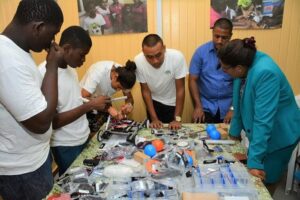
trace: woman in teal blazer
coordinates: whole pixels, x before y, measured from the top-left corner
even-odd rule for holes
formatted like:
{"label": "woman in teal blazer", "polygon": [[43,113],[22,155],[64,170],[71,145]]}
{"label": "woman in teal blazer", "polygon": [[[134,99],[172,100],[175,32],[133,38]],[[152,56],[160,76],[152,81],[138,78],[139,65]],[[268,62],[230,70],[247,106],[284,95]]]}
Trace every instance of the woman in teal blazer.
{"label": "woman in teal blazer", "polygon": [[293,150],[298,143],[300,138],[300,111],[297,106],[291,86],[283,73],[271,57],[264,53],[257,51],[254,38],[237,39],[233,40],[219,50],[218,54],[221,64],[223,70],[234,78],[233,97],[234,115],[231,124],[229,134],[234,137],[239,137],[242,129],[246,132],[246,135],[249,140],[249,144],[247,166],[251,174],[260,178],[265,182],[268,189],[272,193],[286,168]]}

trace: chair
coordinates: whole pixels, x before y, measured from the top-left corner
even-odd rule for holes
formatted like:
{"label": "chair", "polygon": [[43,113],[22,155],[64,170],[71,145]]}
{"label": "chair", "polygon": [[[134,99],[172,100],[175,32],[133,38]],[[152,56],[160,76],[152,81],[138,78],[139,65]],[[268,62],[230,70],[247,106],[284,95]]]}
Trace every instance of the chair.
{"label": "chair", "polygon": [[[297,168],[296,162],[297,156],[300,156],[300,141],[299,143],[296,147],[293,152],[290,160],[288,166],[288,170],[286,184],[285,193],[288,194],[293,189],[294,179],[294,175]],[[300,94],[296,96],[295,95],[296,102],[298,106],[299,110],[300,108]]]}
{"label": "chair", "polygon": [[294,181],[294,175],[296,167],[296,159],[299,154],[300,156],[300,143],[299,143],[296,148],[295,148],[293,152],[290,160],[288,166],[288,170],[286,184],[285,193],[288,194],[289,194],[291,190],[292,192]]}

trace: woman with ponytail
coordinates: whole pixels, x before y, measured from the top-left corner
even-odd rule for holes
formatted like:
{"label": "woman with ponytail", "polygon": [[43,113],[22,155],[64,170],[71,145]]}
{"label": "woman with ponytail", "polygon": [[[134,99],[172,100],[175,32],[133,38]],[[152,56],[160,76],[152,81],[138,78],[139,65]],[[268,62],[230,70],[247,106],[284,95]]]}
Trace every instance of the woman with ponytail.
{"label": "woman with ponytail", "polygon": [[240,137],[241,131],[244,130],[249,141],[247,166],[251,174],[263,180],[272,195],[275,190],[276,186],[287,167],[290,157],[300,138],[300,111],[297,107],[292,89],[287,79],[279,67],[272,58],[263,52],[257,51],[254,37],[242,39],[234,39],[221,48],[218,53],[222,69],[234,78],[233,97],[234,115],[231,124],[229,134],[233,137]]}
{"label": "woman with ponytail", "polygon": [[96,63],[92,65],[84,76],[80,83],[82,89],[81,91],[82,97],[87,98],[98,96],[111,96],[118,91],[122,90],[124,96],[127,96],[125,103],[121,108],[121,111],[119,112],[115,109],[113,107],[109,107],[108,112],[114,117],[120,119],[124,118],[127,115],[133,111],[133,105],[134,101],[131,93],[131,89],[134,85],[136,80],[135,69],[136,71],[136,64],[132,61],[128,60],[124,67],[112,61],[101,61]]}

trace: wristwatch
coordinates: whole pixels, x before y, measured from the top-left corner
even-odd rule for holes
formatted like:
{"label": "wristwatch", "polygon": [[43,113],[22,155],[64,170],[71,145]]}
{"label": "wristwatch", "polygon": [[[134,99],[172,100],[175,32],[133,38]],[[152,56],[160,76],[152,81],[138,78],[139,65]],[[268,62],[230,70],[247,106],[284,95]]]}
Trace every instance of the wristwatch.
{"label": "wristwatch", "polygon": [[180,122],[181,122],[181,117],[179,116],[175,116],[175,121]]}

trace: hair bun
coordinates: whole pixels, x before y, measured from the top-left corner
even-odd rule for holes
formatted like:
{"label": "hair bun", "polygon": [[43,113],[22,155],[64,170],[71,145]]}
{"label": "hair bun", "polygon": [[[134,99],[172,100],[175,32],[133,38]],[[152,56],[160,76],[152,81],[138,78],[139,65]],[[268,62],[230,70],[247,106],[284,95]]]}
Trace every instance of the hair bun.
{"label": "hair bun", "polygon": [[136,66],[135,62],[134,62],[130,60],[128,60],[125,65],[125,68],[130,71],[135,71],[137,67]]}
{"label": "hair bun", "polygon": [[255,44],[256,42],[253,36],[252,37],[243,39],[244,47],[245,47],[256,50],[256,45]]}

